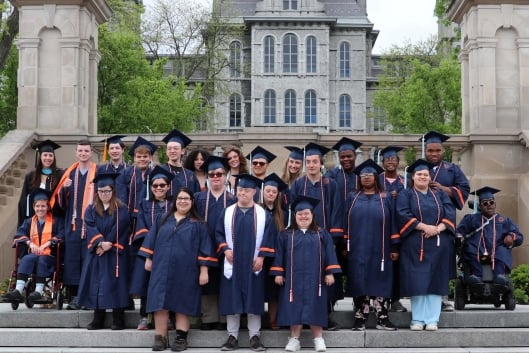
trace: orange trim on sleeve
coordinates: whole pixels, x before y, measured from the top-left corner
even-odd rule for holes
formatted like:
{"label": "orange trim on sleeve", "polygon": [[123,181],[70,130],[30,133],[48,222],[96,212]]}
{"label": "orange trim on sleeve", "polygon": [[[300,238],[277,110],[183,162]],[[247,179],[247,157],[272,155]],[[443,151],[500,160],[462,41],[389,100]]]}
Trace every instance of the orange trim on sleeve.
{"label": "orange trim on sleeve", "polygon": [[203,261],[219,262],[217,261],[219,260],[213,257],[206,257],[198,256],[198,260]]}
{"label": "orange trim on sleeve", "polygon": [[282,267],[272,267],[271,266],[270,271],[279,271],[284,272],[284,268]]}
{"label": "orange trim on sleeve", "polygon": [[348,240],[346,239],[349,239],[349,235],[348,234],[344,234],[343,238],[344,236],[344,239]]}
{"label": "orange trim on sleeve", "polygon": [[141,229],[137,231],[136,230],[135,237],[136,237],[140,235],[141,234],[146,233],[149,231],[145,228],[143,228]]}
{"label": "orange trim on sleeve", "polygon": [[341,269],[340,265],[330,265],[326,267],[325,270],[336,269]]}
{"label": "orange trim on sleeve", "polygon": [[456,193],[461,205],[464,205],[465,201],[464,202],[464,198],[460,190],[456,187],[452,187],[456,192]]}
{"label": "orange trim on sleeve", "polygon": [[450,219],[443,218],[442,221],[443,223],[447,223],[449,225],[453,228],[455,228],[455,227],[454,223],[449,220]]}
{"label": "orange trim on sleeve", "polygon": [[345,230],[342,228],[331,228],[330,227],[329,232],[342,232]]}
{"label": "orange trim on sleeve", "polygon": [[140,247],[140,249],[139,250],[147,253],[151,255],[155,254],[154,253],[154,251],[150,249],[144,247]]}
{"label": "orange trim on sleeve", "polygon": [[120,250],[123,250],[124,248],[124,246],[118,243],[113,243],[112,246],[116,247]]}
{"label": "orange trim on sleeve", "polygon": [[103,238],[103,235],[102,234],[98,234],[94,236],[91,240],[88,245],[88,248],[92,247],[95,241],[101,238]]}
{"label": "orange trim on sleeve", "polygon": [[401,234],[407,230],[411,225],[413,223],[417,220],[415,217],[411,219],[401,228],[401,229],[399,233]]}
{"label": "orange trim on sleeve", "polygon": [[260,247],[260,249],[258,250],[265,252],[271,253],[275,253],[275,249],[266,247]]}
{"label": "orange trim on sleeve", "polygon": [[392,234],[390,237],[390,239],[396,239],[400,238],[400,234]]}
{"label": "orange trim on sleeve", "polygon": [[223,242],[225,243],[220,243],[218,247],[216,252],[219,253],[222,248],[223,247],[227,245],[227,243]]}

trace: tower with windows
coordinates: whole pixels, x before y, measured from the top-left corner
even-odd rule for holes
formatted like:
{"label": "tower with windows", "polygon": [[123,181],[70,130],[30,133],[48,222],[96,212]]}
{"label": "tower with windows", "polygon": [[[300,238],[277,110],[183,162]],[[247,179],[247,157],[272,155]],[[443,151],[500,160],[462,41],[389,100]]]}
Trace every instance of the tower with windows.
{"label": "tower with windows", "polygon": [[245,32],[230,39],[225,52],[230,64],[223,70],[215,95],[216,129],[220,131],[247,131],[252,128],[293,128],[297,131],[313,132],[347,131],[360,133],[369,132],[370,128],[366,118],[367,112],[370,107],[369,89],[372,48],[378,33],[367,17],[365,0],[222,0],[220,8],[228,23],[244,24]]}

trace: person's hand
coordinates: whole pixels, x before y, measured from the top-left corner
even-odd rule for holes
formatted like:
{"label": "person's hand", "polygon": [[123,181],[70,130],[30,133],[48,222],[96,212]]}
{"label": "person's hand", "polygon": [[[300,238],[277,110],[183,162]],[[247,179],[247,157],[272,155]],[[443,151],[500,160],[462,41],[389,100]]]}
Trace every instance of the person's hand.
{"label": "person's hand", "polygon": [[397,261],[399,258],[399,253],[393,252],[391,252],[390,255],[391,260],[393,261]]}
{"label": "person's hand", "polygon": [[507,234],[504,238],[503,242],[506,247],[508,248],[512,248],[513,246],[514,241],[512,236],[511,234]]}
{"label": "person's hand", "polygon": [[334,276],[333,274],[328,274],[327,276],[326,274],[324,280],[326,285],[329,286],[333,285],[335,281]]}
{"label": "person's hand", "polygon": [[256,257],[253,262],[253,266],[252,268],[253,272],[257,272],[262,270],[263,266],[263,257]]}
{"label": "person's hand", "polygon": [[230,264],[233,264],[233,250],[231,249],[229,249],[225,251],[224,254],[227,260]]}
{"label": "person's hand", "polygon": [[146,258],[144,268],[146,271],[151,272],[152,268],[152,259],[148,258]]}
{"label": "person's hand", "polygon": [[427,238],[438,235],[439,233],[437,226],[433,225],[424,225],[423,230],[424,233],[426,238]]}
{"label": "person's hand", "polygon": [[200,285],[204,285],[208,283],[209,279],[208,273],[206,270],[205,272],[201,271],[199,277],[199,283]]}
{"label": "person's hand", "polygon": [[112,242],[104,241],[103,241],[99,243],[101,248],[105,251],[105,252],[110,250],[111,248],[112,250]]}
{"label": "person's hand", "polygon": [[275,276],[275,283],[280,286],[283,286],[285,281],[283,276]]}
{"label": "person's hand", "polygon": [[69,177],[68,179],[66,179],[63,185],[63,188],[66,188],[71,186],[72,185],[72,181]]}

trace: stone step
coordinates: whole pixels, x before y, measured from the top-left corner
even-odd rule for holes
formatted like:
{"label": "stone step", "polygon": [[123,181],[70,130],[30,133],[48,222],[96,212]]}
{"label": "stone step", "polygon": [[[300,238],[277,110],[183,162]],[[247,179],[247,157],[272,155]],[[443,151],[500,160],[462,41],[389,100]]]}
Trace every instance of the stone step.
{"label": "stone step", "polygon": [[[486,328],[460,328],[458,329],[441,329],[435,332],[416,332],[405,329],[394,331],[367,330],[363,332],[344,330],[323,333],[328,348],[417,348],[426,347],[430,348],[467,347],[527,347],[528,343],[529,328],[512,328],[508,329]],[[119,331],[112,331],[108,329],[93,331],[84,329],[62,328],[1,328],[0,333],[0,342],[3,347],[60,347],[149,348],[152,344],[154,331],[139,331],[131,329]],[[191,330],[188,337],[189,348],[218,348],[226,341],[226,333],[221,331],[209,331]],[[263,330],[261,336],[264,346],[272,348],[281,348],[286,344],[289,334],[288,330],[273,331]],[[304,330],[300,340],[303,348],[313,348],[309,330]],[[247,330],[242,330],[239,341],[240,347],[248,347]],[[175,333],[171,331],[169,338],[171,342]]]}

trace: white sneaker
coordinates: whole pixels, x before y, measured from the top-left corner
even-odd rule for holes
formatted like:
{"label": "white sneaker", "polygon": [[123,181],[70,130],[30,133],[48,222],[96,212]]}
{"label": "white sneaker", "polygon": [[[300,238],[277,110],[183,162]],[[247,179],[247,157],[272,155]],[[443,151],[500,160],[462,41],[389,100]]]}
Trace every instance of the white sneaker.
{"label": "white sneaker", "polygon": [[322,337],[318,337],[313,339],[315,351],[318,352],[325,352],[326,350],[326,346],[323,338]]}
{"label": "white sneaker", "polygon": [[427,324],[425,328],[426,331],[436,331],[438,330],[438,326],[435,324]]}
{"label": "white sneaker", "polygon": [[411,325],[410,326],[410,330],[413,331],[422,331],[424,327],[422,324],[413,324]]}
{"label": "white sneaker", "polygon": [[301,347],[300,348],[300,343],[299,338],[295,337],[290,337],[288,342],[285,348],[285,351],[292,352],[299,351]]}

